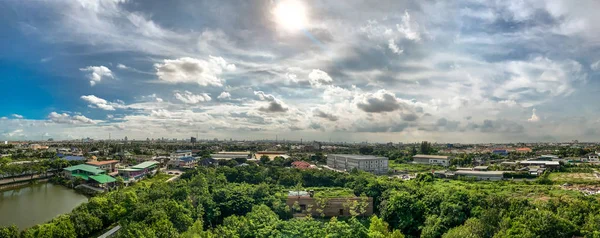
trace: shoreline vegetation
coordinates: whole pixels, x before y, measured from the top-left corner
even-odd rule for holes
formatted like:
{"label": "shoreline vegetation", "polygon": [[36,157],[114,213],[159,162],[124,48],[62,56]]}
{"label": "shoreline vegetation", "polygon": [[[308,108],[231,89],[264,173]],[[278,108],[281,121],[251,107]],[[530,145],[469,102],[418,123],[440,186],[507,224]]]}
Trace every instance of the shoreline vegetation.
{"label": "shoreline vegetation", "polygon": [[[462,237],[596,237],[600,235],[600,201],[596,195],[586,196],[580,192],[564,189],[547,178],[533,181],[466,181],[437,179],[429,174],[420,174],[414,179],[407,181],[355,171],[341,173],[325,170],[299,170],[266,165],[252,165],[239,167],[197,168],[188,171],[177,180],[167,184],[168,175],[160,174],[128,187],[93,197],[70,213],[61,215],[46,223],[18,232],[9,227],[0,228],[0,236],[7,233],[11,237],[89,237],[117,224],[122,227],[115,237],[323,237],[327,236],[348,237],[441,237],[445,238]],[[374,215],[368,218],[357,213],[347,217],[318,217],[292,218],[292,212],[285,202],[285,191],[310,189],[325,197],[366,196],[374,199]]]}

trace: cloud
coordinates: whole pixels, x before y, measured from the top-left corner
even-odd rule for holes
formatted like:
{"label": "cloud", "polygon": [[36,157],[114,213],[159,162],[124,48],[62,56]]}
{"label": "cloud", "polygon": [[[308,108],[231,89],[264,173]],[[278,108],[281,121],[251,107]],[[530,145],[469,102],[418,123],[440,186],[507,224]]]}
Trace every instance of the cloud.
{"label": "cloud", "polygon": [[270,94],[267,94],[262,91],[254,91],[254,94],[258,96],[260,100],[265,101],[274,101],[276,100],[274,96]]}
{"label": "cloud", "polygon": [[109,111],[113,111],[117,109],[114,108],[123,108],[125,107],[122,102],[112,103],[114,102],[109,102],[106,100],[98,97],[94,95],[84,95],[80,98],[89,103],[90,103],[89,107],[94,108],[98,108]]}
{"label": "cloud", "polygon": [[24,134],[22,129],[15,129],[15,130],[4,133],[1,135],[8,137],[21,137],[26,135]]}
{"label": "cloud", "polygon": [[23,115],[15,114],[10,115],[14,118],[21,119],[25,118],[22,116]]}
{"label": "cloud", "polygon": [[8,117],[4,116],[5,117],[0,117],[0,120],[8,120]]}
{"label": "cloud", "polygon": [[117,68],[122,69],[129,69],[129,67],[123,64],[119,64],[118,63]]}
{"label": "cloud", "polygon": [[319,69],[313,69],[309,75],[308,74],[309,82],[313,87],[317,87],[317,88],[324,84],[329,84],[333,82],[333,79],[325,72]]}
{"label": "cloud", "polygon": [[532,114],[530,118],[527,120],[530,122],[539,122],[540,120],[540,119],[536,114],[536,109],[534,109],[536,108],[532,109]]}
{"label": "cloud", "polygon": [[52,122],[60,124],[78,124],[76,125],[83,124],[96,124],[99,122],[86,117],[82,115],[74,115],[72,116],[66,113],[62,113],[62,114],[56,112],[52,112],[46,117]]}
{"label": "cloud", "polygon": [[268,106],[262,106],[257,110],[264,112],[270,113],[287,112],[288,108],[284,105],[284,103],[277,99],[272,95],[271,94],[267,94],[261,91],[255,91],[254,94],[258,96],[260,100],[265,101],[269,101]]}
{"label": "cloud", "polygon": [[388,44],[388,48],[394,53],[400,55],[405,51],[399,47],[395,42],[393,39],[389,39]]}
{"label": "cloud", "polygon": [[405,11],[405,13],[402,18],[402,23],[396,25],[397,30],[407,39],[415,41],[419,41],[421,40],[421,36],[419,30],[419,26],[415,21],[411,20],[411,17],[408,11]]}
{"label": "cloud", "polygon": [[591,69],[595,71],[599,71],[600,69],[600,60],[596,61],[596,62],[591,64],[590,67]]}
{"label": "cloud", "polygon": [[90,72],[87,76],[90,81],[90,86],[94,86],[98,83],[100,83],[103,78],[114,78],[112,71],[108,68],[104,66],[89,66],[85,68],[81,68],[78,70],[85,72]]}
{"label": "cloud", "polygon": [[357,103],[358,108],[366,112],[372,113],[376,113],[391,112],[400,109],[401,105],[400,101],[391,93],[385,90],[380,90],[375,93],[368,93],[362,96],[362,100]]}
{"label": "cloud", "polygon": [[187,57],[176,59],[165,59],[162,64],[160,63],[155,64],[156,74],[160,80],[169,83],[196,83],[201,86],[223,86],[223,81],[220,77],[224,71],[232,71],[236,69],[235,64],[228,64],[222,57],[217,57],[209,56],[209,61],[205,60]]}
{"label": "cloud", "polygon": [[314,116],[326,119],[330,121],[336,121],[340,118],[332,114],[328,113],[325,112],[319,109],[315,109],[314,108],[313,113]]}
{"label": "cloud", "polygon": [[208,94],[204,93],[199,94],[197,95],[192,93],[188,91],[184,91],[183,93],[176,92],[174,95],[176,99],[177,99],[187,104],[196,104],[200,102],[207,102],[212,100],[212,99]]}
{"label": "cloud", "polygon": [[221,99],[231,99],[231,94],[228,92],[224,91],[216,98]]}
{"label": "cloud", "polygon": [[520,133],[524,132],[524,127],[521,125],[515,122],[507,120],[502,119],[496,120],[491,120],[485,119],[481,125],[475,126],[472,128],[479,128],[481,132],[490,133]]}

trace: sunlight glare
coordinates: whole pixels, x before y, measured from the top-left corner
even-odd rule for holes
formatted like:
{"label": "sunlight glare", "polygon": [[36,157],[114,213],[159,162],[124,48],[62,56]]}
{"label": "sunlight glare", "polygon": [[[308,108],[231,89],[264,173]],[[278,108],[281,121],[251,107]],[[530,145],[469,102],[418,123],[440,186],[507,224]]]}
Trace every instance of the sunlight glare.
{"label": "sunlight glare", "polygon": [[278,4],[274,10],[275,19],[278,25],[289,31],[297,31],[302,29],[306,26],[308,21],[305,7],[300,1],[294,0],[281,0]]}

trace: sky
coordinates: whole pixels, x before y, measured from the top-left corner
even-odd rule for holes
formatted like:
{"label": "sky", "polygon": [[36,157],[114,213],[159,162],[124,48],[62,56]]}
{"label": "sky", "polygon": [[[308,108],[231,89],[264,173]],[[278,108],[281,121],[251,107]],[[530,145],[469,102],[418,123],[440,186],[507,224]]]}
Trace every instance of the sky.
{"label": "sky", "polygon": [[366,1],[288,0],[174,1],[152,0],[3,0],[0,6],[0,140],[78,139],[82,138],[111,139],[182,138],[255,140],[274,139],[361,142],[414,142],[424,140],[445,143],[600,141],[600,13],[600,2],[595,0],[470,0],[456,1],[414,0]]}

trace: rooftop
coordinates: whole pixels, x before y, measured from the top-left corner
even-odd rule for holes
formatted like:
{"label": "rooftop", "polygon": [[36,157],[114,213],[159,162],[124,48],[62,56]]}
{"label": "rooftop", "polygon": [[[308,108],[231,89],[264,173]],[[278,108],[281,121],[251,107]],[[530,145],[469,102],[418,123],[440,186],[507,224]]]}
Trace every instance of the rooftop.
{"label": "rooftop", "polygon": [[85,160],[87,159],[81,156],[66,156],[61,159],[64,159],[68,161],[78,161]]}
{"label": "rooftop", "polygon": [[501,176],[503,175],[505,171],[478,171],[460,170],[462,171],[457,171],[453,173],[456,175],[468,175],[481,176],[485,175],[494,176]]}
{"label": "rooftop", "polygon": [[116,179],[110,176],[103,174],[99,174],[101,175],[90,176],[88,177],[102,184],[114,182],[116,181]]}
{"label": "rooftop", "polygon": [[105,165],[110,164],[117,163],[120,161],[116,160],[108,160],[104,161],[94,161],[86,162],[86,164],[97,166]]}
{"label": "rooftop", "polygon": [[138,169],[143,169],[148,168],[154,166],[159,163],[156,161],[146,161],[144,162],[143,162],[137,165],[131,167],[131,168]]}
{"label": "rooftop", "polygon": [[63,169],[71,172],[79,170],[94,174],[100,174],[105,172],[105,171],[94,166],[85,164],[81,164],[79,165],[71,166]]}
{"label": "rooftop", "polygon": [[365,160],[382,159],[389,159],[386,157],[377,156],[369,155],[363,155],[345,154],[329,154],[328,157],[331,156],[341,157],[353,159],[361,160]]}
{"label": "rooftop", "polygon": [[433,155],[428,155],[418,154],[414,156],[413,157],[413,158],[417,158],[430,159],[439,159],[446,160],[450,159],[449,156]]}

